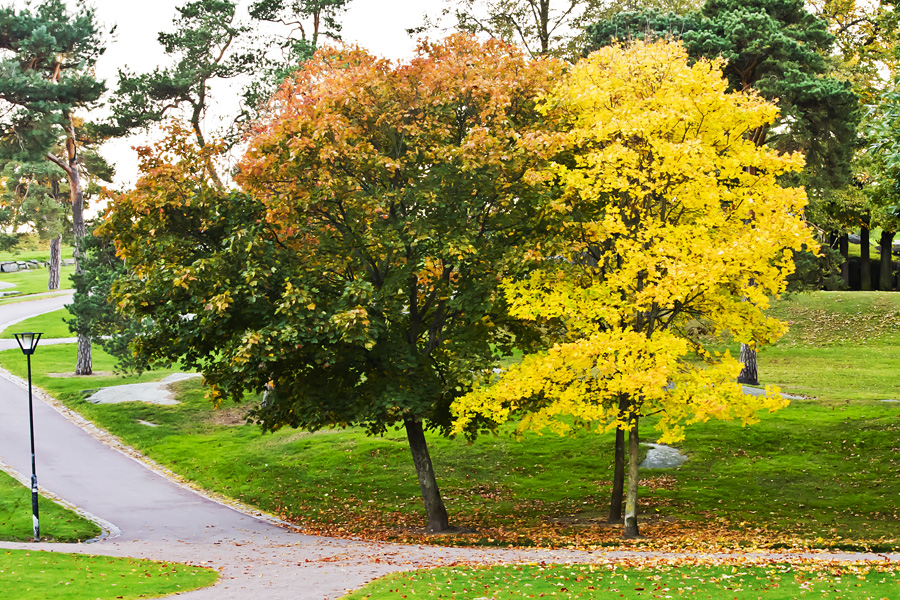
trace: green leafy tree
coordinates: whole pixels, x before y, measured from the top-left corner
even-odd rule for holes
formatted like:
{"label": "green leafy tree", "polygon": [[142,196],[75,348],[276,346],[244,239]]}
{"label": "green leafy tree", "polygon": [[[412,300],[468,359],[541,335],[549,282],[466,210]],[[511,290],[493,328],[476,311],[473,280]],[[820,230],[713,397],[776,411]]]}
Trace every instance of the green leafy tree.
{"label": "green leafy tree", "polygon": [[[39,4],[18,10],[13,7],[0,8],[0,70],[4,75],[0,80],[0,101],[4,106],[0,120],[0,157],[24,164],[46,159],[60,170],[67,182],[75,243],[75,259],[80,259],[79,244],[85,234],[83,177],[85,167],[82,146],[99,141],[93,128],[76,113],[95,107],[105,90],[105,85],[94,76],[94,65],[104,49],[93,9],[78,1],[74,12],[69,12],[64,0],[46,0]],[[91,374],[90,337],[79,335],[76,374]]]}
{"label": "green leafy tree", "polygon": [[820,189],[838,187],[848,182],[859,114],[858,98],[847,80],[832,76],[826,56],[831,50],[834,38],[827,30],[827,24],[808,11],[801,0],[710,0],[697,12],[682,16],[651,11],[621,14],[591,26],[587,53],[616,39],[671,36],[682,40],[692,59],[721,57],[728,61],[724,70],[733,91],[754,90],[765,98],[776,102],[780,110],[779,121],[752,133],[752,139],[759,144],[766,144],[782,151],[803,151],[808,164],[802,181],[813,192]]}
{"label": "green leafy tree", "polygon": [[592,0],[463,0],[446,9],[444,14],[453,16],[459,29],[475,33],[485,33],[507,42],[520,44],[532,56],[555,54],[563,54],[568,50],[572,40],[586,24],[594,20],[603,3]]}
{"label": "green leafy tree", "polygon": [[854,88],[866,104],[873,104],[886,83],[885,75],[896,68],[898,57],[894,51],[898,38],[898,21],[900,17],[894,9],[893,2],[886,0],[812,0],[807,4],[813,13],[826,23],[829,31],[834,37],[834,47],[840,59],[836,69],[842,76],[853,83]]}
{"label": "green leafy tree", "polygon": [[50,258],[48,272],[48,290],[55,290],[60,287],[61,243],[64,232],[72,227],[69,221],[69,190],[64,175],[54,164],[44,160],[37,162],[22,162],[11,160],[2,165],[3,179],[6,184],[0,196],[0,205],[8,210],[7,219],[10,227],[13,232],[24,226],[37,233],[39,239],[50,242]]}
{"label": "green leafy tree", "polygon": [[338,18],[347,8],[351,0],[258,0],[250,6],[250,15],[255,19],[279,24],[291,28],[291,34],[284,39],[284,47],[291,48],[293,52],[299,54],[300,47],[315,49],[319,46],[319,37],[326,37],[333,40],[340,40],[341,23]]}
{"label": "green leafy tree", "polygon": [[[850,81],[864,104],[871,106],[878,104],[882,92],[890,87],[890,73],[895,73],[898,56],[894,49],[898,41],[898,15],[891,2],[886,0],[871,2],[856,0],[814,0],[808,4],[814,13],[827,24],[829,32],[835,37],[835,51],[831,55],[834,71]],[[868,237],[868,221],[889,227],[884,236],[896,228],[886,193],[888,188],[881,182],[877,161],[873,161],[872,154],[861,147],[867,145],[864,139],[856,147],[853,181],[841,189],[830,191],[808,210],[810,220],[826,232],[831,232],[832,246],[837,247],[842,256],[841,275],[846,286],[850,286],[850,270],[848,233],[857,232],[863,237]],[[867,245],[861,252],[860,269],[860,288],[872,289],[871,267]],[[890,271],[889,256],[881,255],[881,272]],[[886,278],[882,274],[880,288],[887,284]]]}
{"label": "green leafy tree", "polygon": [[66,321],[72,334],[87,335],[99,342],[102,348],[117,359],[119,369],[126,371],[143,371],[151,366],[132,353],[130,345],[134,340],[153,326],[152,322],[124,318],[117,311],[112,296],[112,290],[115,283],[127,274],[124,260],[118,256],[114,242],[96,231],[97,223],[90,223],[88,227],[89,234],[82,241],[82,259],[83,269],[72,276],[74,289],[73,302],[66,307],[71,315]]}
{"label": "green leafy tree", "polygon": [[875,223],[883,229],[879,243],[880,258],[879,273],[879,289],[884,290],[893,290],[893,264],[891,251],[896,233],[900,227],[900,79],[892,86],[883,92],[879,102],[872,110],[868,120],[867,136],[870,144],[868,149],[872,157],[872,180],[868,188],[875,216]]}
{"label": "green leafy tree", "polygon": [[[175,61],[170,67],[159,67],[151,73],[136,75],[124,70],[119,71],[119,88],[110,103],[114,115],[113,122],[107,126],[113,132],[122,133],[156,124],[180,110],[184,110],[198,144],[203,147],[208,143],[202,122],[212,100],[212,86],[214,82],[253,73],[262,61],[262,51],[241,46],[249,38],[250,27],[238,22],[236,12],[237,3],[231,0],[194,0],[177,8],[178,15],[173,22],[174,31],[160,33],[158,39],[165,53]],[[221,178],[212,162],[206,165],[217,185],[222,185]]]}
{"label": "green leafy tree", "polygon": [[274,101],[277,111],[257,129],[236,179],[245,191],[230,193],[215,189],[198,166],[206,159],[176,131],[165,149],[152,153],[138,190],[116,201],[106,227],[134,273],[116,286],[121,309],[137,318],[151,317],[158,327],[134,343],[134,351],[150,359],[173,360],[201,369],[215,399],[240,397],[247,392],[267,392],[255,415],[266,430],[286,426],[309,429],[360,424],[374,435],[394,426],[405,427],[431,531],[446,531],[450,525],[426,444],[425,430],[447,431],[451,425],[450,404],[516,346],[530,348],[540,341],[534,326],[510,317],[498,284],[503,277],[523,277],[537,261],[537,245],[549,242],[548,206],[554,193],[544,168],[556,149],[553,137],[544,133],[552,118],[537,111],[537,97],[548,90],[562,66],[548,59],[530,61],[506,44],[456,36],[441,43],[424,43],[411,63],[396,65],[358,50],[322,50],[300,70]]}

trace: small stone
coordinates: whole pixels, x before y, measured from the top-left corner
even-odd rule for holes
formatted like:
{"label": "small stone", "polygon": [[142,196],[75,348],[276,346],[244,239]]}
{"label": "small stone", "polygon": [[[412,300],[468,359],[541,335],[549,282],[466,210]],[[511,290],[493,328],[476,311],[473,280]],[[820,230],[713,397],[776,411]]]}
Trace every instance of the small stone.
{"label": "small stone", "polygon": [[678,467],[683,463],[688,460],[688,457],[680,453],[679,449],[659,444],[645,444],[650,447],[645,459],[639,466],[643,468],[661,469]]}

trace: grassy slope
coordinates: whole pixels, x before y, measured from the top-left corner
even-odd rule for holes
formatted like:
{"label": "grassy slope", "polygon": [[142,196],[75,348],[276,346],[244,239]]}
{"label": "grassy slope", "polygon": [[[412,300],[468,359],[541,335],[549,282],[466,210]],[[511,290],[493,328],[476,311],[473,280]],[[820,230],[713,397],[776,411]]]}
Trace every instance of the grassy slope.
{"label": "grassy slope", "polygon": [[[0,252],[0,262],[13,261],[23,261],[36,260],[44,262],[49,262],[50,258],[50,252],[49,247],[42,249],[27,250],[4,252]],[[74,247],[63,245],[61,248],[61,256],[63,259],[73,257]]]}
{"label": "grassy slope", "polygon": [[0,550],[0,587],[4,598],[24,600],[105,600],[155,597],[184,592],[211,585],[218,579],[218,573],[211,569],[201,567],[134,559],[23,550]]}
{"label": "grassy slope", "polygon": [[55,311],[34,317],[21,322],[12,327],[8,328],[0,333],[0,339],[12,339],[15,332],[26,331],[39,332],[43,333],[42,339],[63,338],[67,338],[74,337],[75,334],[71,333],[67,325],[63,319],[72,317],[66,308]]}
{"label": "grassy slope", "polygon": [[900,399],[900,355],[895,351],[900,343],[900,293],[822,292],[814,294],[800,294],[774,304],[770,313],[790,324],[790,331],[776,346],[762,350],[759,355],[761,375],[767,383],[776,383],[792,393],[815,396],[820,400],[841,402],[860,400]]}
{"label": "grassy slope", "polygon": [[[690,427],[681,448],[692,458],[678,470],[644,472],[643,498],[645,545],[764,545],[803,544],[837,547],[900,548],[898,437],[900,406],[878,400],[900,397],[897,378],[871,374],[893,369],[897,335],[893,319],[900,313],[900,294],[832,294],[801,296],[777,304],[772,311],[794,321],[794,329],[781,345],[759,353],[762,379],[818,399],[804,399],[748,428],[715,421]],[[417,539],[407,528],[423,523],[418,490],[403,432],[395,431],[382,438],[369,438],[354,430],[308,434],[291,430],[264,435],[254,426],[240,424],[244,408],[213,411],[196,381],[181,383],[183,405],[168,407],[127,404],[99,407],[85,403],[79,390],[111,384],[114,380],[57,379],[37,374],[37,383],[162,463],[205,486],[259,506],[316,530],[359,533],[393,539]],[[612,462],[611,436],[582,433],[572,438],[529,435],[520,443],[509,435],[487,436],[470,445],[461,440],[430,439],[433,459],[453,522],[479,529],[477,534],[453,538],[453,543],[603,544],[617,542],[620,531],[603,526]],[[71,371],[74,347],[47,347],[35,369],[47,372]],[[7,368],[22,370],[18,353],[1,353],[0,362]],[[138,424],[139,419],[160,424],[155,429]],[[645,439],[653,439],[652,427],[644,427]]]}
{"label": "grassy slope", "polygon": [[[29,541],[33,540],[32,523],[31,490],[3,472],[0,472],[0,539],[7,541]],[[70,542],[78,542],[97,537],[101,532],[100,528],[92,522],[87,520],[43,497],[39,497],[40,526],[42,539],[47,541]]]}
{"label": "grassy slope", "polygon": [[487,568],[453,567],[392,574],[346,596],[344,600],[392,600],[398,598],[484,598],[508,599],[548,597],[568,599],[609,598],[656,598],[736,600],[793,600],[803,597],[851,598],[855,600],[881,600],[894,594],[900,585],[900,571],[877,568],[871,565],[823,568],[810,565],[767,565],[677,566],[657,563],[642,569],[618,565],[516,565]]}
{"label": "grassy slope", "polygon": [[[3,287],[0,292],[16,291],[18,295],[0,297],[0,304],[5,304],[27,300],[25,296],[47,292],[48,274],[47,269],[36,269],[38,270],[21,271],[10,273],[0,273],[0,282],[14,283],[16,287]],[[61,289],[70,289],[72,285],[70,277],[74,272],[74,266],[61,268]]]}

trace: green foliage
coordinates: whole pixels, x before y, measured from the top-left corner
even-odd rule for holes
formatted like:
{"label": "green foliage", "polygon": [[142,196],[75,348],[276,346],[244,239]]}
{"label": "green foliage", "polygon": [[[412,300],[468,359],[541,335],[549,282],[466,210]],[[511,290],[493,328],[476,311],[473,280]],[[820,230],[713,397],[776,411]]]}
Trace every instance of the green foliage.
{"label": "green foliage", "polygon": [[898,42],[898,22],[900,18],[893,6],[893,0],[812,0],[806,4],[811,11],[828,24],[828,30],[835,38],[835,51],[830,58],[839,62],[833,67],[845,78],[851,81],[865,104],[871,104],[886,83],[885,76],[894,71],[900,58],[895,49]]}
{"label": "green foliage", "polygon": [[68,313],[71,317],[65,320],[71,333],[89,336],[110,354],[117,357],[119,369],[125,371],[140,371],[149,369],[150,365],[134,356],[129,348],[130,342],[153,324],[129,319],[118,313],[110,293],[116,280],[126,275],[125,262],[116,255],[116,249],[112,241],[99,235],[88,235],[81,241],[82,258],[79,271],[72,275],[72,281],[75,291],[72,304],[67,305]]}
{"label": "green foliage", "polygon": [[346,11],[348,4],[353,0],[257,0],[250,5],[249,13],[254,19],[276,23],[292,27],[300,32],[299,39],[290,37],[287,43],[300,41],[305,42],[313,49],[319,47],[319,35],[335,40],[340,40],[341,25],[338,19],[339,15]]}
{"label": "green foliage", "polygon": [[2,168],[0,179],[5,184],[0,191],[0,206],[7,207],[5,217],[0,220],[12,233],[25,226],[36,231],[42,241],[54,238],[70,229],[68,203],[69,193],[68,182],[57,166],[47,161],[43,157],[37,162],[0,161]]}
{"label": "green foliage", "polygon": [[818,248],[818,252],[814,252],[805,247],[800,251],[792,251],[793,255],[794,272],[787,276],[787,292],[791,293],[803,291],[829,290],[831,291],[844,289],[845,285],[840,275],[840,268],[843,258],[837,250],[826,245]]}
{"label": "green foliage", "polygon": [[872,107],[868,120],[867,136],[870,146],[869,150],[872,156],[872,180],[867,188],[876,208],[876,223],[889,231],[897,231],[900,227],[900,78],[893,86],[883,91],[878,105]]}
{"label": "green foliage", "polygon": [[13,107],[0,117],[0,155],[19,161],[40,161],[60,137],[58,128],[70,126],[69,113],[76,109],[93,107],[105,90],[105,85],[94,77],[93,68],[103,49],[100,30],[96,27],[94,10],[79,0],[74,13],[70,13],[64,0],[47,0],[34,7],[27,6],[19,11],[12,5],[0,8],[0,69],[5,74],[0,81],[0,98]]}
{"label": "green foliage", "polygon": [[474,34],[486,34],[509,43],[518,44],[532,56],[551,55],[563,56],[571,53],[575,37],[585,24],[597,18],[598,13],[605,7],[605,3],[594,0],[463,0],[444,9],[444,16],[453,16],[456,29]]}
{"label": "green foliage", "polygon": [[[431,426],[449,427],[449,403],[513,346],[533,343],[537,337],[508,316],[498,289],[500,276],[525,274],[531,264],[522,251],[543,236],[542,208],[553,192],[534,171],[547,160],[548,147],[534,135],[544,124],[534,101],[558,66],[549,62],[531,63],[500,43],[479,44],[462,37],[421,48],[421,57],[410,65],[392,67],[360,51],[323,53],[297,77],[304,96],[289,88],[279,99],[285,107],[258,136],[242,169],[242,182],[257,195],[220,192],[176,171],[203,160],[182,158],[177,167],[160,160],[135,193],[115,205],[108,225],[135,274],[117,288],[120,307],[137,318],[152,317],[156,329],[135,341],[134,351],[151,359],[182,359],[187,367],[201,369],[215,396],[236,398],[274,386],[273,399],[256,414],[268,429],[287,425],[311,429],[356,422],[375,432],[407,419],[426,419]],[[288,150],[301,139],[305,152]]]}
{"label": "green foliage", "polygon": [[[97,59],[103,53],[102,34],[95,22],[95,10],[79,0],[71,13],[63,0],[47,0],[34,7],[28,3],[21,11],[11,6],[0,9],[0,70],[4,75],[0,80],[0,98],[7,106],[0,118],[0,164],[4,186],[0,206],[13,209],[6,220],[14,232],[19,225],[30,225],[46,238],[57,237],[66,226],[66,214],[71,214],[75,238],[82,236],[84,191],[81,181],[86,167],[103,163],[99,157],[88,158],[79,148],[101,142],[93,125],[84,123],[78,112],[96,107],[106,88],[104,83],[96,79],[94,70]],[[102,175],[111,173],[108,166],[96,172]]]}
{"label": "green foliage", "polygon": [[237,118],[238,122],[254,122],[264,114],[269,101],[282,83],[296,71],[302,63],[311,58],[320,44],[320,36],[336,41],[340,40],[341,25],[338,18],[347,8],[351,0],[256,0],[249,8],[250,16],[256,20],[278,24],[292,28],[288,36],[277,36],[272,40],[269,51],[273,45],[280,52],[280,57],[272,59],[268,51],[263,66],[255,79],[245,88],[243,113]]}
{"label": "green foliage", "polygon": [[698,0],[616,0],[612,2],[600,0],[446,0],[439,16],[433,15],[426,17],[424,25],[406,31],[411,34],[421,33],[431,29],[451,28],[477,35],[486,35],[521,47],[532,56],[549,55],[574,61],[580,55],[585,39],[585,27],[592,23],[605,20],[621,13],[650,9],[681,14],[697,9]]}
{"label": "green foliage", "polygon": [[29,550],[0,550],[0,569],[5,596],[22,600],[37,598],[49,600],[132,600],[185,592],[214,584],[220,575],[213,569],[167,562],[52,552],[37,552]]}
{"label": "green foliage", "polygon": [[229,79],[253,73],[261,63],[262,52],[256,49],[242,47],[250,31],[249,27],[236,21],[236,2],[229,0],[193,0],[176,9],[179,14],[173,22],[174,31],[159,33],[158,40],[165,52],[175,63],[168,67],[158,67],[151,73],[136,75],[124,70],[119,71],[119,88],[110,102],[114,121],[106,126],[110,131],[122,134],[135,128],[144,128],[160,122],[174,110],[185,108],[189,115],[188,119],[199,144],[205,146],[206,140],[201,123],[203,116],[211,101],[211,87],[214,80]]}

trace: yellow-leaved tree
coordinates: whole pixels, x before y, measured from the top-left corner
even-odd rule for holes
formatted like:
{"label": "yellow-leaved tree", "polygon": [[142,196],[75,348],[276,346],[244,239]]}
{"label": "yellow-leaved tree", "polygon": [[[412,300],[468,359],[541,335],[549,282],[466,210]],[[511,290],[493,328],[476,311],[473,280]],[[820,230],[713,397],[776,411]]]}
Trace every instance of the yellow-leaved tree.
{"label": "yellow-leaved tree", "polygon": [[775,388],[763,396],[745,395],[735,381],[742,365],[728,353],[707,352],[697,332],[699,323],[742,342],[770,343],[782,335],[786,325],[764,313],[769,297],[781,293],[793,265],[790,250],[814,243],[801,218],[806,199],[803,189],[781,187],[778,176],[803,168],[802,156],[780,154],[749,141],[748,132],[775,119],[777,108],[753,93],[728,93],[720,62],[701,60],[691,65],[681,44],[664,41],[605,47],[576,64],[547,100],[546,108],[562,109],[569,115],[571,154],[555,167],[566,190],[556,208],[568,218],[571,261],[554,257],[525,279],[505,281],[505,291],[517,317],[561,322],[566,336],[547,352],[529,356],[497,377],[491,376],[455,404],[456,432],[471,430],[480,415],[498,424],[521,415],[520,428],[564,434],[577,426],[629,432],[629,461],[625,524],[625,537],[637,537],[638,425],[641,417],[655,414],[662,443],[682,439],[685,425],[714,418],[752,423],[761,409],[775,410],[787,404]]}

